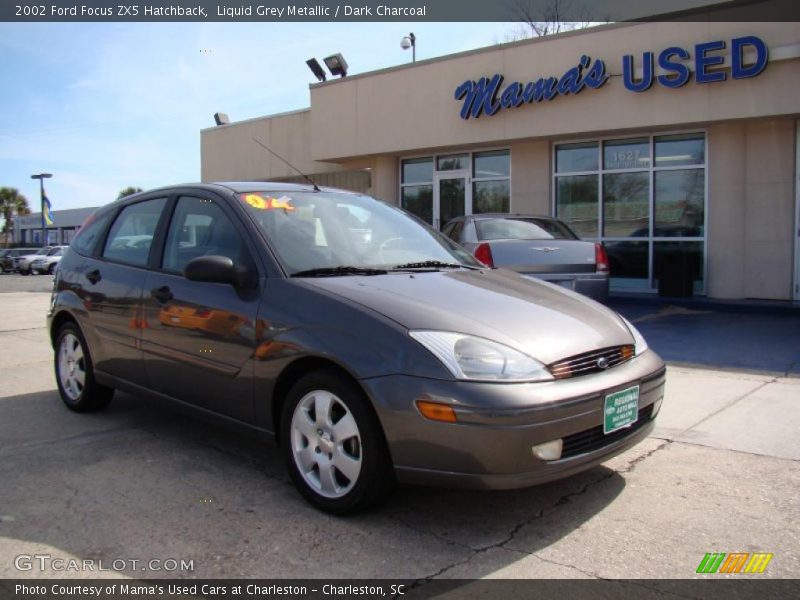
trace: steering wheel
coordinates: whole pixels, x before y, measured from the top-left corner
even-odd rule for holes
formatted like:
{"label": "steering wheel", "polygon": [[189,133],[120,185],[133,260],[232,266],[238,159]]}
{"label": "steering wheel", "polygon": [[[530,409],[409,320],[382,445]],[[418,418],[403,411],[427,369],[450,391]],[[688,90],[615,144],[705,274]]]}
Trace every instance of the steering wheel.
{"label": "steering wheel", "polygon": [[389,249],[388,246],[393,242],[398,241],[402,241],[406,238],[400,237],[392,237],[394,238],[389,238],[385,240],[380,244],[378,248],[381,262],[384,264],[388,262],[384,256],[384,252]]}

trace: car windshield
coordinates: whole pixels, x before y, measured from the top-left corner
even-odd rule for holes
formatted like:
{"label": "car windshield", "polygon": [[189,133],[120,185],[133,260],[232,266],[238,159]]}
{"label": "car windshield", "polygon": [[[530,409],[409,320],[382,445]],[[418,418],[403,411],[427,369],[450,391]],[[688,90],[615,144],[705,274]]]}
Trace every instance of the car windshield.
{"label": "car windshield", "polygon": [[47,253],[47,256],[57,256],[61,255],[62,249],[60,248],[54,248]]}
{"label": "car windshield", "polygon": [[366,196],[356,194],[322,191],[318,192],[255,192],[242,194],[238,196],[264,232],[278,258],[290,275],[314,271],[341,268],[332,274],[347,274],[359,269],[388,270],[394,268],[480,267],[481,265],[464,250],[445,237],[398,208]]}
{"label": "car windshield", "polygon": [[566,225],[558,221],[549,219],[523,218],[499,218],[495,219],[481,219],[476,221],[477,238],[482,241],[508,239],[535,240],[568,239],[568,240],[579,239]]}

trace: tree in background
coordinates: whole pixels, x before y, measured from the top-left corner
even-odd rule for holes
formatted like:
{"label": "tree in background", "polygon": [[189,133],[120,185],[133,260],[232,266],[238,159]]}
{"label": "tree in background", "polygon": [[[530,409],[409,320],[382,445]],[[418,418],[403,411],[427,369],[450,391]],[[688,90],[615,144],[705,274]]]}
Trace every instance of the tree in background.
{"label": "tree in background", "polygon": [[133,186],[128,186],[120,191],[117,198],[118,199],[143,191],[142,188],[137,187]]}
{"label": "tree in background", "polygon": [[[521,24],[513,32],[509,32],[505,37],[507,42],[537,37],[541,37],[589,27],[597,23],[598,19],[592,20],[585,7],[574,7],[569,0],[515,0],[514,9]],[[607,18],[604,22],[608,22]]]}
{"label": "tree in background", "polygon": [[15,188],[7,187],[0,187],[0,212],[4,220],[2,231],[4,244],[8,246],[10,242],[13,218],[20,215],[27,215],[31,212],[28,204],[28,200]]}

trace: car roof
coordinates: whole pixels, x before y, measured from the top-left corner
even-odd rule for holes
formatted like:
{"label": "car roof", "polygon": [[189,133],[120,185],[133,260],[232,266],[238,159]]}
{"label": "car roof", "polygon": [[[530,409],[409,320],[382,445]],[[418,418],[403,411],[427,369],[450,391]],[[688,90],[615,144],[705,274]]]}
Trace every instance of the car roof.
{"label": "car roof", "polygon": [[[311,183],[295,183],[264,181],[229,181],[225,182],[185,183],[155,188],[120,198],[112,204],[119,202],[125,202],[153,192],[170,192],[176,190],[190,188],[217,192],[224,191],[240,193],[263,191],[276,192],[312,192],[316,191]],[[356,194],[356,192],[328,187],[319,187],[319,191],[347,194]]]}

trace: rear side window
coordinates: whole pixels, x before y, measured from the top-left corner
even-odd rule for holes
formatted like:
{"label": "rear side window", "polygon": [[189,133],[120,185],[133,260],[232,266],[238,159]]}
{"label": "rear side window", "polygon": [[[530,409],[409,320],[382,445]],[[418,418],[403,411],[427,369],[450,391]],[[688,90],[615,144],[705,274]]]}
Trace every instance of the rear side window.
{"label": "rear side window", "polygon": [[147,264],[150,249],[157,225],[166,202],[165,197],[136,203],[126,207],[119,213],[108,234],[102,256],[109,259],[137,266],[143,266]]}
{"label": "rear side window", "polygon": [[113,212],[107,212],[101,216],[91,215],[82,226],[69,246],[81,255],[91,255],[111,219]]}
{"label": "rear side window", "polygon": [[567,227],[556,221],[541,219],[484,219],[476,221],[478,240],[493,240],[508,239],[531,240],[566,239],[577,239]]}

